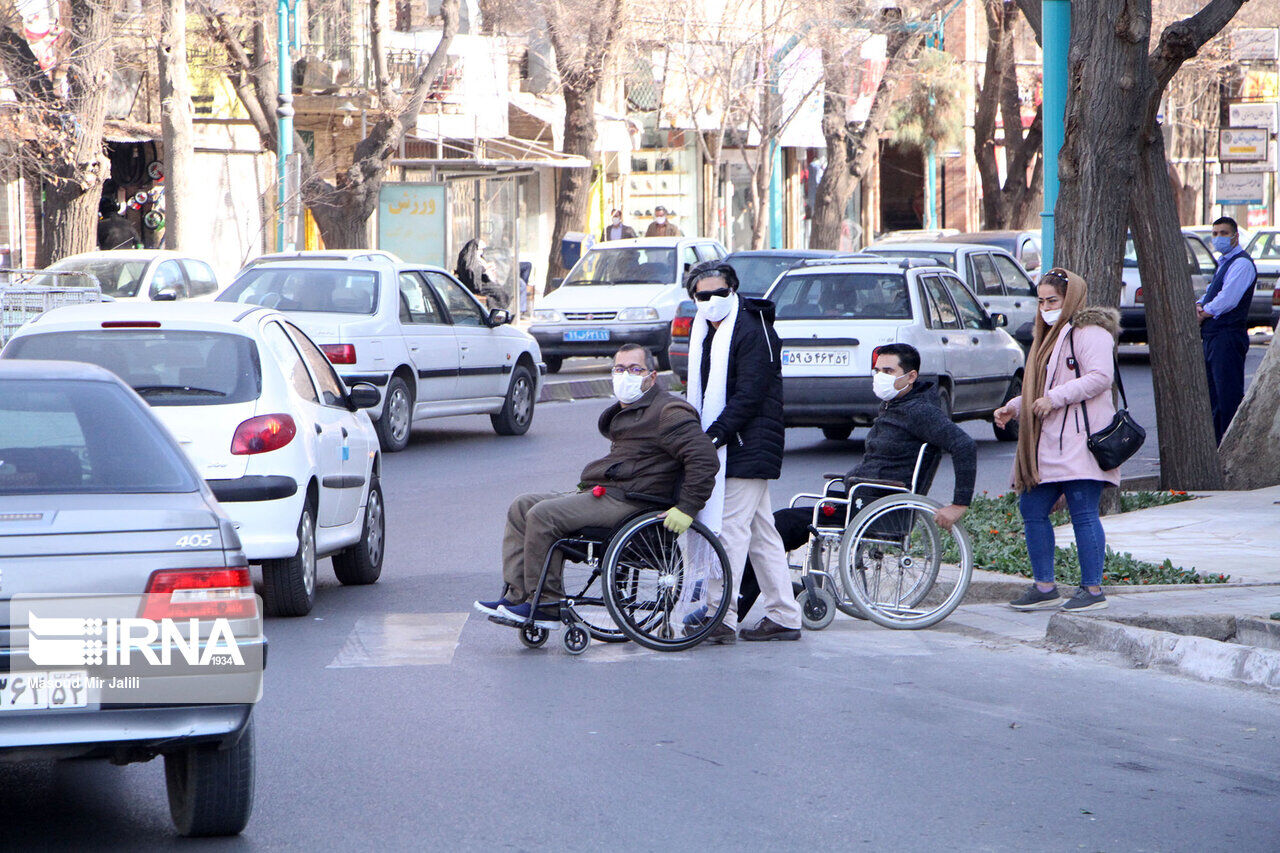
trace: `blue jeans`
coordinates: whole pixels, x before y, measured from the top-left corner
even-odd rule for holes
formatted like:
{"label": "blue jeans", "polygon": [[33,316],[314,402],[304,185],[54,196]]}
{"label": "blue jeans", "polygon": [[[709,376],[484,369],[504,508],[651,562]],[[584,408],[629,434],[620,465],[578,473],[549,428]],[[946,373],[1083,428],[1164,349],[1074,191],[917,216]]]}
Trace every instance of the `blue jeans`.
{"label": "blue jeans", "polygon": [[1026,543],[1035,581],[1042,583],[1054,583],[1054,532],[1048,516],[1060,495],[1065,495],[1075,535],[1081,570],[1081,586],[1100,586],[1102,577],[1105,554],[1105,536],[1099,515],[1100,498],[1105,483],[1093,480],[1074,480],[1072,481],[1043,483],[1020,495],[1019,506],[1024,523]]}

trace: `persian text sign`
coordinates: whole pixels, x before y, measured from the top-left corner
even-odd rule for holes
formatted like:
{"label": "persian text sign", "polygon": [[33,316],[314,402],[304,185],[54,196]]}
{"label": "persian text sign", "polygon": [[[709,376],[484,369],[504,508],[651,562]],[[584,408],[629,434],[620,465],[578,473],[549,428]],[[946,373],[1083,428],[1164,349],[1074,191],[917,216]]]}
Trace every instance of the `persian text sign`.
{"label": "persian text sign", "polygon": [[447,267],[446,250],[446,188],[444,184],[416,183],[385,183],[380,189],[378,215],[378,248],[394,253],[406,261]]}

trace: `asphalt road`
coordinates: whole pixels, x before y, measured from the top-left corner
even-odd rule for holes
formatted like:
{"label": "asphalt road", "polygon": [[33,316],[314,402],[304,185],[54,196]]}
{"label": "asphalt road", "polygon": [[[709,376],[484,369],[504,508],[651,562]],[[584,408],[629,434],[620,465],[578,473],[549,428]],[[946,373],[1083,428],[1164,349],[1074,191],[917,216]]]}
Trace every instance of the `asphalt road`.
{"label": "asphalt road", "polygon": [[[874,850],[1273,850],[1280,825],[1280,740],[1275,699],[1088,658],[972,637],[947,626],[923,632],[892,632],[845,618],[797,643],[703,647],[679,655],[595,644],[579,659],[566,655],[555,636],[542,651],[524,650],[513,634],[469,612],[472,599],[499,591],[499,536],[507,503],[520,492],[569,487],[584,462],[605,450],[593,424],[604,400],[543,405],[525,438],[497,438],[485,418],[452,418],[418,430],[408,451],[385,460],[390,549],[381,582],[369,588],[341,588],[323,563],[318,605],[310,618],[268,621],[271,652],[264,699],[256,711],[258,788],[254,818],[241,838],[181,845],[169,826],[161,765],[41,764],[0,767],[0,849],[404,849],[635,850],[860,848]],[[857,442],[825,442],[818,431],[795,431],[775,502],[856,460]],[[971,427],[981,440],[982,487],[1000,489],[1010,454],[982,424]]]}

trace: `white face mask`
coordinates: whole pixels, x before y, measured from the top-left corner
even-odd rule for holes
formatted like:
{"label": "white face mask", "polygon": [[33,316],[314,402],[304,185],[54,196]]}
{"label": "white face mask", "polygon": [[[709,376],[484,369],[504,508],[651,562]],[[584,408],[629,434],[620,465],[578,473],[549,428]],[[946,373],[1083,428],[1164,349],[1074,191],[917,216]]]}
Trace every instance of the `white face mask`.
{"label": "white face mask", "polygon": [[1059,319],[1062,313],[1062,309],[1040,309],[1041,316],[1048,325],[1053,326]]}
{"label": "white face mask", "polygon": [[697,302],[697,315],[709,322],[720,322],[727,318],[736,305],[736,293],[728,296],[712,296],[707,302]]}
{"label": "white face mask", "polygon": [[665,224],[666,220],[666,215],[655,215],[655,222],[660,225]]}
{"label": "white face mask", "polygon": [[616,216],[612,218],[612,222],[614,226],[619,226],[622,222],[622,218]]}
{"label": "white face mask", "polygon": [[646,379],[647,375],[635,376],[629,373],[614,373],[612,379],[614,394],[621,403],[628,404],[633,403],[646,393],[642,386]]}
{"label": "white face mask", "polygon": [[873,393],[881,400],[886,402],[895,398],[901,392],[895,385],[897,377],[887,374],[878,372],[873,375]]}

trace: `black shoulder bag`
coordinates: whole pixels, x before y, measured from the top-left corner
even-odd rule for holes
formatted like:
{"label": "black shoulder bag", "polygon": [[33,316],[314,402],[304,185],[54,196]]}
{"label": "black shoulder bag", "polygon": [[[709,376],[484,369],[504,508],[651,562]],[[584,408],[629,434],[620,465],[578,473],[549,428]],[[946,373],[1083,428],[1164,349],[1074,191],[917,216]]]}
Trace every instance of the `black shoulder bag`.
{"label": "black shoulder bag", "polygon": [[[1088,448],[1104,472],[1116,469],[1135,454],[1145,441],[1146,431],[1127,412],[1127,400],[1124,390],[1117,356],[1115,356],[1114,378],[1120,392],[1123,407],[1119,409],[1110,424],[1096,433],[1091,431],[1085,402],[1079,404],[1084,416]],[[1068,333],[1074,370],[1078,378],[1082,375],[1074,348],[1074,328]]]}

